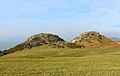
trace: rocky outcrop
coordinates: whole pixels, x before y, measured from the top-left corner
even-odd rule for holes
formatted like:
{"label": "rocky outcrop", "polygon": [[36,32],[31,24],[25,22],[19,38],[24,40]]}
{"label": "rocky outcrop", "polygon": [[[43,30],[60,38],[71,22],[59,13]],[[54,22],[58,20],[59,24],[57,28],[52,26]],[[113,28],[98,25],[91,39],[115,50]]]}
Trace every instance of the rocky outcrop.
{"label": "rocky outcrop", "polygon": [[108,45],[114,43],[116,42],[114,42],[110,39],[106,37],[105,36],[100,34],[100,33],[93,31],[89,31],[91,32],[87,32],[83,33],[79,36],[72,40],[71,43],[79,44],[80,45],[84,45],[86,47],[99,47],[104,45]]}
{"label": "rocky outcrop", "polygon": [[58,44],[58,41],[60,43],[61,41],[61,43],[66,41],[64,40],[57,35],[55,35],[47,33],[39,33],[41,34],[37,34],[28,38],[25,42],[26,45],[29,46],[33,46],[31,47],[36,46],[40,46],[46,44]]}
{"label": "rocky outcrop", "polygon": [[119,44],[115,42],[108,38],[103,35],[99,34],[98,32],[92,31],[91,32],[87,32],[83,33],[79,36],[74,39],[70,42],[67,42],[61,38],[57,35],[55,35],[47,33],[42,33],[34,35],[30,37],[24,42],[15,46],[16,47],[11,48],[7,50],[5,50],[2,52],[0,52],[0,56],[1,56],[11,53],[18,51],[20,51],[26,48],[32,49],[30,48],[34,47],[43,46],[41,45],[54,48],[66,48],[64,47],[69,48],[92,48],[90,47],[95,48],[103,47],[102,48],[104,47],[102,46],[107,47],[112,46],[110,47],[116,46],[120,46],[120,45],[117,45]]}
{"label": "rocky outcrop", "polygon": [[20,51],[26,48],[32,49],[30,48],[44,45],[52,46],[51,45],[55,47],[64,47],[65,43],[66,43],[65,40],[64,40],[57,35],[55,35],[47,33],[39,33],[41,34],[37,34],[35,35],[30,37],[24,42],[15,46],[15,47],[9,49],[2,52],[2,55],[4,55],[18,51]]}
{"label": "rocky outcrop", "polygon": [[35,35],[28,38],[25,42],[25,46],[28,48],[30,48],[36,46],[46,45],[51,46],[55,48],[62,48],[66,47],[71,48],[81,48],[82,46],[72,43],[67,42],[61,38],[57,35],[50,34],[46,33],[42,33]]}

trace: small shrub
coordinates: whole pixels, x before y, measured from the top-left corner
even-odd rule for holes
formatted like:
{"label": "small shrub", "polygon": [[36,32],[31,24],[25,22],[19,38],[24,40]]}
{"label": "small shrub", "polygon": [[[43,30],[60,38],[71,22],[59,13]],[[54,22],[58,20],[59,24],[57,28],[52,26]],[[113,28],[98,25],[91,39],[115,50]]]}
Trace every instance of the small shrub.
{"label": "small shrub", "polygon": [[74,43],[67,43],[66,46],[70,48],[82,48],[82,46],[80,45],[78,45]]}

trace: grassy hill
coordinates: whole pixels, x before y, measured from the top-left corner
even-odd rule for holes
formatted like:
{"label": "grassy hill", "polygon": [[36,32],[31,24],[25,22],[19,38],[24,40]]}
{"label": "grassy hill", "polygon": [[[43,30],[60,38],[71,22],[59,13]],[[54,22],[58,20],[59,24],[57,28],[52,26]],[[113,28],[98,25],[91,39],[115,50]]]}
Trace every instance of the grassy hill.
{"label": "grassy hill", "polygon": [[48,33],[40,33],[35,35],[34,35],[30,37],[24,42],[17,45],[16,46],[4,51],[3,51],[1,55],[5,55],[16,52],[17,51],[19,51],[27,48],[31,49],[32,47],[36,47],[44,45],[51,45],[49,46],[54,45],[54,47],[63,47],[64,43],[66,43],[64,40],[57,35],[52,34]]}
{"label": "grassy hill", "polygon": [[27,48],[30,49],[35,47],[44,46],[45,46],[53,48],[67,48],[65,47],[72,48],[82,48],[84,47],[73,43],[67,42],[63,39],[61,38],[57,35],[52,34],[48,33],[40,33],[35,35],[34,35],[30,37],[24,42],[19,44],[14,47],[11,48],[7,50],[4,50],[4,51],[0,53],[0,56],[6,55],[12,53],[19,51],[21,51]]}
{"label": "grassy hill", "polygon": [[35,47],[31,49],[25,49],[22,51],[18,51],[4,56],[0,57],[0,76],[119,76],[120,74],[120,58],[119,60],[120,54],[120,47],[111,48],[103,49],[80,49],[76,48],[72,49],[68,48],[54,48],[43,46],[39,46],[41,47]]}
{"label": "grassy hill", "polygon": [[61,38],[57,35],[52,34],[48,33],[41,33],[34,35],[30,37],[24,42],[20,44],[16,45],[16,46],[2,52],[0,55],[1,56],[16,52],[16,51],[20,51],[21,49],[21,51],[27,48],[32,49],[30,48],[41,46],[48,45],[50,48],[50,46],[54,48],[67,48],[65,47],[70,48],[108,48],[120,46],[120,44],[119,44],[116,42],[115,42],[108,38],[103,35],[99,34],[100,33],[93,31],[89,31],[91,32],[87,32],[83,33],[79,36],[74,39],[70,42],[66,42],[65,40]]}
{"label": "grassy hill", "polygon": [[96,32],[85,32],[87,33],[82,33],[81,35],[74,39],[73,39],[71,43],[69,42],[64,41],[63,39],[56,35],[45,33],[38,34],[30,37],[24,42],[14,47],[9,49],[2,52],[0,52],[1,57],[0,58],[0,76],[120,76],[120,51],[120,45],[110,39]]}

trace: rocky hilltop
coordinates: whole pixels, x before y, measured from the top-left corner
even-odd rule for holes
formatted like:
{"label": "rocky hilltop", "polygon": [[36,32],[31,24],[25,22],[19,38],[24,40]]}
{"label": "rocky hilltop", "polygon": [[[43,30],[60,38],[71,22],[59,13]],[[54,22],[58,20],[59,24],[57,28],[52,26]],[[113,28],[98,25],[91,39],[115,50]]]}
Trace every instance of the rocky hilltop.
{"label": "rocky hilltop", "polygon": [[93,31],[89,31],[91,32],[86,32],[81,34],[70,42],[73,43],[80,45],[84,45],[85,47],[92,48],[94,47],[95,48],[104,46],[113,44],[116,45],[118,44],[116,43],[110,39],[103,35],[102,36],[99,32]]}
{"label": "rocky hilltop", "polygon": [[2,52],[0,52],[0,55],[4,55],[18,51],[21,51],[25,49],[31,49],[32,47],[45,46],[55,48],[101,48],[99,47],[103,48],[106,47],[104,48],[108,47],[107,48],[113,47],[120,46],[117,42],[115,42],[108,38],[103,35],[99,34],[98,32],[92,31],[90,32],[86,32],[81,34],[70,42],[66,42],[65,40],[61,38],[57,35],[46,33],[41,33],[34,35],[30,37],[24,42],[15,46],[15,47],[9,49]]}
{"label": "rocky hilltop", "polygon": [[45,46],[53,48],[66,48],[64,47],[71,48],[82,48],[82,46],[72,43],[67,42],[63,39],[61,38],[57,35],[46,33],[40,33],[35,35],[34,35],[30,37],[24,42],[15,46],[15,47],[9,49],[2,52],[2,55],[4,55],[18,51],[21,51],[28,48],[29,49],[33,48],[31,47]]}
{"label": "rocky hilltop", "polygon": [[64,41],[66,40],[64,40],[57,35],[46,33],[40,33],[35,35],[34,35],[30,37],[24,42],[15,46],[15,47],[9,49],[4,51],[3,53],[2,51],[3,55],[5,55],[11,53],[12,53],[19,50],[19,51],[24,49],[27,48],[31,49],[33,47],[42,46],[43,45],[47,45],[57,47],[63,47],[66,42]]}
{"label": "rocky hilltop", "polygon": [[25,42],[26,45],[29,46],[33,46],[31,47],[36,46],[38,46],[46,44],[57,44],[58,42],[62,42],[61,43],[66,41],[64,40],[57,35],[55,35],[47,33],[39,33],[41,34],[37,34],[28,38]]}

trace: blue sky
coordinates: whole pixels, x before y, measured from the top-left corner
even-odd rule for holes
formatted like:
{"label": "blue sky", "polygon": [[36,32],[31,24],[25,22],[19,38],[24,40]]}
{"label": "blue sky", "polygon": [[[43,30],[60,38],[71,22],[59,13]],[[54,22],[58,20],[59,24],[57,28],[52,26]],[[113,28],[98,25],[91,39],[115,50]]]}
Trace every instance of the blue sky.
{"label": "blue sky", "polygon": [[109,37],[120,37],[120,0],[0,0],[0,48],[3,49],[16,45],[16,44],[24,41],[31,35],[43,32],[47,32],[60,35],[63,38],[69,41],[78,35],[82,32],[89,31],[97,31]]}

